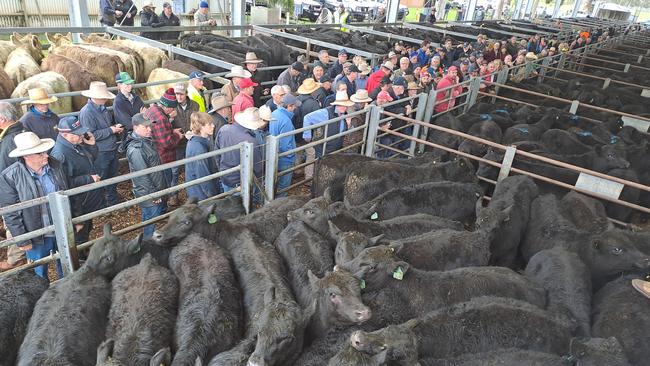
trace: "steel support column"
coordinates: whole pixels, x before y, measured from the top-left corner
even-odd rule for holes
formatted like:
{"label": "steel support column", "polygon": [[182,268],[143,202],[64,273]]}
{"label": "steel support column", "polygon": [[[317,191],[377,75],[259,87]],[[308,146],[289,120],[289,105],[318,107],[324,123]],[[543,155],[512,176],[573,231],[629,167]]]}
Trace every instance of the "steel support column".
{"label": "steel support column", "polygon": [[[88,10],[87,1],[83,0],[69,0],[70,27],[90,27],[90,22],[88,14]],[[73,33],[73,43],[80,43],[80,33]]]}
{"label": "steel support column", "polygon": [[466,21],[470,21],[474,20],[474,16],[477,3],[477,0],[469,0],[467,8],[464,15],[464,19],[462,19]]}
{"label": "steel support column", "polygon": [[[245,0],[230,0],[231,8],[231,22],[233,26],[240,26],[245,25],[245,10],[246,4]],[[232,30],[232,37],[243,37],[242,30]]]}
{"label": "steel support column", "polygon": [[526,0],[516,0],[516,2],[514,12],[511,17],[513,19],[517,19],[521,18],[520,16],[521,10],[523,5]]}
{"label": "steel support column", "polygon": [[389,23],[393,23],[397,22],[400,1],[398,0],[387,0],[386,11],[386,22]]}
{"label": "steel support column", "polygon": [[582,2],[582,0],[576,0],[575,3],[574,7],[571,14],[571,17],[575,18],[576,17],[578,12],[580,9]]}
{"label": "steel support column", "polygon": [[556,0],[555,3],[554,10],[553,8],[552,18],[556,18],[559,17],[560,9],[562,1],[563,0]]}
{"label": "steel support column", "polygon": [[534,0],[527,0],[527,1],[524,13],[524,17],[528,17],[532,19],[533,17],[533,9],[532,9],[535,2]]}

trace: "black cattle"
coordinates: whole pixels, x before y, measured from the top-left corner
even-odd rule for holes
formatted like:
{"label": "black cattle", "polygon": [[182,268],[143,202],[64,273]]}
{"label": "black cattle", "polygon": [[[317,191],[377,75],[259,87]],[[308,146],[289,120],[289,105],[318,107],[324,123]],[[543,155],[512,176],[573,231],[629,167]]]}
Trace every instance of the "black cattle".
{"label": "black cattle", "polygon": [[457,357],[443,359],[425,358],[420,361],[420,366],[475,366],[496,365],[500,364],[507,365],[548,366],[555,366],[562,365],[565,359],[561,356],[542,352],[524,350],[516,348],[502,349],[480,353],[476,353],[468,354]]}
{"label": "black cattle", "polygon": [[547,151],[560,155],[577,155],[586,153],[592,151],[591,147],[580,142],[575,133],[559,129],[549,129],[543,133],[540,139],[541,143],[545,145]]}
{"label": "black cattle", "polygon": [[[97,350],[97,357],[96,366],[119,366],[123,365],[113,357],[113,352],[115,343],[113,339],[108,339],[100,344]],[[166,348],[160,350],[153,355],[148,363],[143,363],[143,365],[156,366],[171,364],[171,353],[170,348]]]}

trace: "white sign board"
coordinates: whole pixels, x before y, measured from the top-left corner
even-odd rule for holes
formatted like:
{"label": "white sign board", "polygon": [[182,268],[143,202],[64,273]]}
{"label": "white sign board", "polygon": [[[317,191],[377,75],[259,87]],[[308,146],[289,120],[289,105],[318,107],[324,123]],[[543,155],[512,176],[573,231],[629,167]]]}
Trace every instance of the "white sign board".
{"label": "white sign board", "polygon": [[575,187],[592,192],[598,194],[616,199],[619,197],[624,186],[623,184],[600,178],[584,173],[580,173],[577,181]]}
{"label": "white sign board", "polygon": [[650,121],[643,120],[625,116],[624,116],[620,118],[623,122],[624,126],[629,126],[633,127],[642,132],[647,132],[650,127]]}
{"label": "white sign board", "polygon": [[641,96],[646,98],[650,98],[650,90],[648,89],[643,89],[641,93]]}

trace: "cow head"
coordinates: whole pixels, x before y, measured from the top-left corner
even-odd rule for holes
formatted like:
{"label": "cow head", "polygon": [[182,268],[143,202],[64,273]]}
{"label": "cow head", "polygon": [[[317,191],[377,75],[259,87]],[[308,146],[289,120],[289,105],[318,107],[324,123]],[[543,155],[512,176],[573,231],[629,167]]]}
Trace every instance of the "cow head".
{"label": "cow head", "polygon": [[57,33],[53,35],[46,33],[45,36],[48,41],[50,44],[52,49],[55,47],[57,47],[68,44],[72,44],[72,38],[71,33],[66,33],[68,34],[64,35]]}
{"label": "cow head", "polygon": [[373,332],[367,332],[360,330],[353,332],[350,337],[350,342],[352,347],[360,351],[370,355],[377,355],[383,352],[386,352],[387,359],[403,365],[419,365],[418,360],[418,347],[419,343],[413,329],[418,326],[420,322],[418,319],[412,319],[404,323],[397,325],[391,325]]}
{"label": "cow head", "polygon": [[351,273],[345,270],[335,267],[334,271],[326,273],[324,277],[319,279],[310,271],[308,271],[308,276],[314,299],[317,305],[318,315],[321,319],[321,323],[332,323],[332,319],[339,325],[360,324],[370,319],[372,310],[363,304],[361,297],[362,282]]}
{"label": "cow head", "polygon": [[622,230],[613,229],[594,235],[590,238],[591,250],[589,265],[594,283],[602,283],[602,281],[624,272],[644,273],[650,269],[650,257],[644,253],[640,252],[627,235]]}
{"label": "cow head", "polygon": [[104,33],[92,33],[88,35],[81,35],[80,37],[83,42],[88,43],[93,43],[105,41],[110,40],[110,36],[108,34]]}
{"label": "cow head", "polygon": [[28,52],[37,63],[40,63],[44,57],[42,51],[42,46],[39,39],[36,35],[29,34],[22,36],[14,32],[10,37],[11,41],[15,45],[19,48],[23,49]]}
{"label": "cow head", "polygon": [[335,264],[342,264],[352,260],[359,254],[360,254],[363,249],[377,245],[384,238],[384,233],[373,238],[369,238],[363,234],[355,231],[345,232],[341,231],[333,222],[329,221],[330,234],[337,242],[335,253]]}
{"label": "cow head", "polygon": [[615,146],[609,145],[596,146],[596,152],[599,158],[594,164],[594,169],[600,171],[608,171],[614,169],[625,169],[629,168],[630,164],[626,159],[624,152],[620,149]]}
{"label": "cow head", "polygon": [[397,257],[396,253],[402,249],[403,245],[399,243],[395,243],[388,245],[380,245],[364,249],[359,255],[352,260],[339,266],[353,273],[357,277],[362,279],[366,289],[370,291],[385,287],[390,281],[401,280],[411,266]]}
{"label": "cow head", "polygon": [[329,207],[332,201],[329,195],[329,190],[326,190],[326,193],[321,197],[317,197],[312,199],[299,208],[288,213],[287,216],[288,221],[302,221],[313,230],[326,237],[328,237],[329,231],[328,218],[329,220]]}
{"label": "cow head", "polygon": [[100,239],[91,247],[85,266],[95,271],[95,272],[108,278],[112,278],[123,269],[127,267],[130,263],[129,258],[139,252],[142,241],[142,237],[141,233],[136,239],[130,241],[122,239],[112,233],[111,224],[104,224],[104,236]]}

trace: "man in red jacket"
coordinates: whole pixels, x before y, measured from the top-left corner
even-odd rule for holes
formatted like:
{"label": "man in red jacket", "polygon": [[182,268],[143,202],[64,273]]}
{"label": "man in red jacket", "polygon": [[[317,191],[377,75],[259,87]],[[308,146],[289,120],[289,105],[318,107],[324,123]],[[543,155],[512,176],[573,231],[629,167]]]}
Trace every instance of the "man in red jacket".
{"label": "man in red jacket", "polygon": [[236,113],[243,111],[248,108],[254,107],[254,90],[259,84],[255,82],[250,78],[245,78],[241,80],[239,87],[240,93],[233,100],[232,113],[233,117]]}
{"label": "man in red jacket", "polygon": [[[440,81],[437,85],[436,90],[440,90],[448,88],[437,94],[436,101],[438,102],[435,106],[435,112],[438,113],[448,110],[454,107],[455,103],[455,98],[459,96],[462,92],[462,86],[456,84],[459,83],[457,74],[458,70],[456,66],[451,66],[444,77]],[[451,86],[456,85],[455,88]]]}
{"label": "man in red jacket", "polygon": [[375,72],[369,76],[366,85],[366,90],[369,92],[375,89],[379,85],[382,78],[386,76],[390,76],[394,67],[393,63],[391,61],[387,61],[382,64],[379,70]]}

